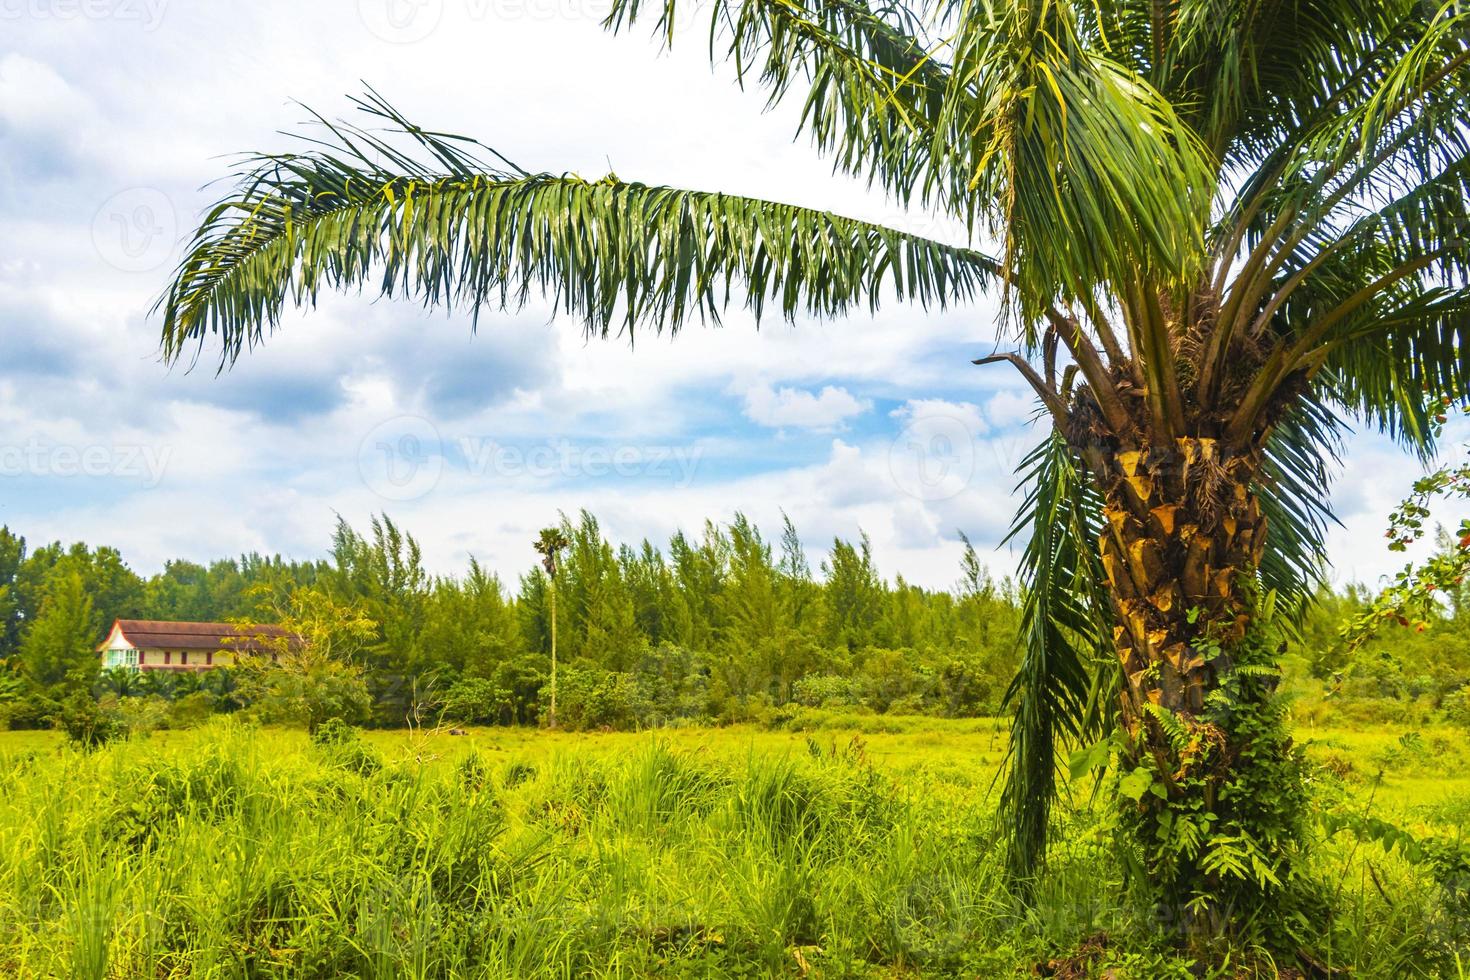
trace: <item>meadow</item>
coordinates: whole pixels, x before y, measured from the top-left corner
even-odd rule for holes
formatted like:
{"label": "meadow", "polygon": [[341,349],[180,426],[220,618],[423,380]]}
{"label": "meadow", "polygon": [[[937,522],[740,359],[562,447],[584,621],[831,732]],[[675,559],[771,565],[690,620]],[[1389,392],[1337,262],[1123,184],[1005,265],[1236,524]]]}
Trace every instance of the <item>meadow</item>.
{"label": "meadow", "polygon": [[[324,738],[217,717],[200,728],[135,737],[87,753],[54,732],[0,732],[0,975],[77,977],[810,976],[830,977],[1021,976],[1198,976],[1150,911],[1125,895],[1105,819],[1085,786],[1075,786],[1052,857],[1029,902],[1017,902],[1004,881],[993,824],[993,777],[1006,752],[1005,722],[808,713],[779,730],[750,726],[674,728],[642,733],[563,733],[511,728],[361,732],[331,729]],[[1320,968],[1361,977],[1462,976],[1469,965],[1464,879],[1454,880],[1392,841],[1333,829],[1333,813],[1396,826],[1423,840],[1461,841],[1470,827],[1470,752],[1462,731],[1448,726],[1341,728],[1298,726],[1313,761],[1321,840],[1308,873],[1321,884],[1332,914],[1303,944]],[[1271,974],[1272,963],[1241,949],[1216,976]]]}

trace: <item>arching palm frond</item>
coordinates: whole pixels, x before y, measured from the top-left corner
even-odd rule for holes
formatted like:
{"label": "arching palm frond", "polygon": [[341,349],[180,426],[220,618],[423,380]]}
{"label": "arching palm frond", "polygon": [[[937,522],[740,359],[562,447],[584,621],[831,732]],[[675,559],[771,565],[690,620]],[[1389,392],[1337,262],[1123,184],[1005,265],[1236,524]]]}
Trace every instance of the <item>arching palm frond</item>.
{"label": "arching palm frond", "polygon": [[[1243,336],[1267,337],[1271,353],[1235,412],[1227,433],[1234,440],[1257,428],[1278,389],[1293,375],[1323,370],[1327,342],[1365,314],[1390,330],[1394,309],[1415,304],[1426,289],[1463,283],[1470,264],[1470,224],[1464,210],[1470,137],[1459,122],[1470,108],[1470,14],[1447,5],[1424,19],[1400,18],[1418,31],[1396,61],[1375,58],[1356,98],[1302,127],[1246,183],[1220,258],[1216,282],[1223,290],[1220,329],[1215,332],[1205,374],[1213,379],[1221,375],[1232,344]],[[1226,280],[1238,257],[1241,263],[1227,285]]]}
{"label": "arching palm frond", "polygon": [[[716,0],[696,7],[709,20],[710,57],[731,63],[741,84],[751,79],[766,89],[771,106],[795,95],[801,99],[800,126],[843,172],[866,177],[906,204],[917,201],[974,217],[964,166],[958,164],[972,141],[966,133],[939,131],[942,104],[951,83],[950,67],[941,59],[942,46],[926,38],[922,17],[902,2],[867,3],[862,0]],[[645,4],[638,0],[614,0],[606,21],[616,31],[652,15],[667,44],[675,43],[674,27],[690,4],[672,0]]]}
{"label": "arching palm frond", "polygon": [[1444,399],[1463,400],[1470,391],[1470,290],[1430,290],[1378,318],[1364,317],[1326,346],[1323,356],[1326,391],[1347,409],[1426,461],[1435,452],[1438,427],[1435,417],[1445,411]]}
{"label": "arching palm frond", "polygon": [[1327,564],[1325,541],[1329,527],[1337,521],[1330,504],[1328,492],[1339,464],[1345,426],[1330,409],[1315,400],[1307,400],[1280,422],[1266,446],[1262,471],[1257,490],[1268,527],[1268,540],[1259,571],[1262,587],[1275,593],[1284,624],[1291,628],[1299,626],[1325,579]]}
{"label": "arching palm frond", "polygon": [[[710,6],[712,52],[729,56],[741,78],[754,74],[779,101],[799,78],[806,82],[802,124],[842,170],[867,176],[906,202],[916,197],[974,225],[982,224],[1005,240],[1017,288],[1009,292],[1027,325],[1038,323],[1055,297],[1081,304],[1098,281],[1121,281],[1143,269],[1183,282],[1195,270],[1212,194],[1213,170],[1199,142],[1170,105],[1141,77],[1081,42],[1071,4],[959,4],[925,19],[900,2],[797,3],[790,0],[722,0]],[[608,20],[618,27],[640,15],[639,0],[619,0]],[[681,9],[677,0],[652,5],[666,33]],[[924,24],[933,23],[939,39],[929,39]]]}
{"label": "arching palm frond", "polygon": [[612,176],[596,181],[488,166],[475,153],[478,143],[414,128],[374,95],[359,106],[411,138],[408,152],[358,127],[323,122],[325,137],[307,154],[257,156],[235,195],[215,206],[202,224],[167,295],[162,300],[165,356],[178,357],[187,345],[217,334],[228,360],[263,339],[289,304],[314,305],[321,289],[371,288],[386,296],[416,297],[427,306],[517,307],[534,295],[546,295],[555,309],[579,317],[595,335],[644,325],[675,331],[692,319],[717,322],[729,306],[743,304],[758,317],[772,306],[783,316],[830,316],[879,305],[883,295],[939,307],[969,298],[995,275],[996,263],[980,253],[834,214],[750,198],[629,183]]}
{"label": "arching palm frond", "polygon": [[1169,102],[1142,77],[1084,41],[1074,4],[998,4],[954,3],[955,23],[950,44],[953,77],[945,105],[944,128],[979,134],[970,180],[998,234],[1006,240],[1008,264],[1015,270],[1015,297],[1026,324],[1037,321],[1051,302],[1087,308],[1098,289],[1122,290],[1142,276],[1174,289],[1197,275],[1213,189],[1215,170],[1206,150]]}
{"label": "arching palm frond", "polygon": [[1022,879],[1034,875],[1046,851],[1052,802],[1057,794],[1058,752],[1066,745],[1102,735],[1115,716],[1119,669],[1111,650],[1110,612],[1106,583],[1097,553],[1101,502],[1064,438],[1053,432],[1021,462],[1023,500],[1007,539],[1026,538],[1021,565],[1022,586],[1021,665],[1003,700],[1013,711],[1010,744],[999,811],[1006,824],[1009,868]]}

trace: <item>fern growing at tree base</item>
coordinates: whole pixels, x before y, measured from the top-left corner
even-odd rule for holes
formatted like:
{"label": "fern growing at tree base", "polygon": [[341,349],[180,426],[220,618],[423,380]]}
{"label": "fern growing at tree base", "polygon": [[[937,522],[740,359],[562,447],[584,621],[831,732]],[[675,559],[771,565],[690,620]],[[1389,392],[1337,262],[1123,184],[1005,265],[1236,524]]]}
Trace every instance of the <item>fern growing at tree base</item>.
{"label": "fern growing at tree base", "polygon": [[1267,624],[1226,647],[1206,635],[1194,644],[1197,654],[1213,662],[1230,661],[1198,716],[1147,703],[1136,722],[1119,732],[1116,834],[1134,884],[1151,900],[1164,930],[1177,932],[1186,945],[1200,949],[1221,938],[1248,939],[1282,950],[1297,950],[1311,901],[1300,873],[1306,849],[1307,767],[1302,750],[1289,736],[1285,708],[1276,691],[1279,675]]}

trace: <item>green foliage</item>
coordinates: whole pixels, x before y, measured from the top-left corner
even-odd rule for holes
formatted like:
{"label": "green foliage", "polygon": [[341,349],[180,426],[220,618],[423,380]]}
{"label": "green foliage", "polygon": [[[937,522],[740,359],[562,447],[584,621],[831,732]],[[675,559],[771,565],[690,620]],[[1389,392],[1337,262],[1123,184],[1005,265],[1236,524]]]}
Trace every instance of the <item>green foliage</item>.
{"label": "green foliage", "polygon": [[[166,355],[173,358],[220,330],[230,359],[261,341],[288,303],[313,302],[318,291],[379,283],[385,296],[420,292],[428,302],[470,307],[519,305],[534,291],[550,291],[558,308],[579,317],[597,334],[645,323],[675,329],[690,317],[718,321],[736,282],[758,316],[769,301],[788,317],[875,307],[885,285],[900,297],[946,305],[992,276],[994,264],[978,253],[824,212],[721,194],[708,194],[622,181],[612,174],[596,182],[487,164],[474,141],[439,137],[408,122],[373,92],[356,103],[370,117],[372,130],[320,120],[332,145],[304,153],[261,155],[241,181],[242,195],[216,205],[200,228],[167,296],[162,299]],[[384,123],[411,144],[407,152],[382,138]]]}
{"label": "green foliage", "polygon": [[100,702],[81,692],[76,692],[61,703],[56,719],[59,728],[65,732],[69,741],[86,749],[91,749],[124,737],[129,730],[115,698],[105,699]]}
{"label": "green foliage", "polygon": [[479,677],[463,677],[448,689],[443,696],[440,708],[444,716],[455,721],[484,724],[496,722],[501,718],[507,694],[493,682]]}
{"label": "green foliage", "polygon": [[1466,685],[1444,699],[1444,708],[1447,720],[1460,727],[1470,731],[1470,685]]}
{"label": "green foliage", "polygon": [[46,584],[46,594],[26,632],[19,651],[19,661],[23,674],[36,689],[61,688],[76,691],[89,691],[99,669],[99,660],[94,650],[99,629],[92,596],[88,592],[82,572],[68,563],[54,568]]}
{"label": "green foliage", "polygon": [[[1311,890],[1300,878],[1306,843],[1307,770],[1303,753],[1288,734],[1286,706],[1276,692],[1280,678],[1271,631],[1275,621],[1264,612],[1254,632],[1228,647],[1205,638],[1196,647],[1221,673],[1221,684],[1207,696],[1204,716],[1195,720],[1150,703],[1137,743],[1121,733],[1115,782],[1119,841],[1131,860],[1148,873],[1134,877],[1165,917],[1165,923],[1201,950],[1224,934],[1249,929],[1275,949],[1289,949],[1307,939],[1317,924],[1306,912],[1317,912]],[[1149,727],[1153,725],[1170,752],[1149,751],[1144,742]]]}
{"label": "green foliage", "polygon": [[251,713],[266,721],[300,724],[312,733],[328,720],[359,721],[366,717],[371,701],[360,657],[377,632],[377,626],[356,606],[339,602],[318,588],[294,590],[283,606],[276,606],[274,620],[282,628],[279,634],[256,637],[257,650],[237,652],[234,668],[239,697]]}
{"label": "green foliage", "polygon": [[[1440,529],[1438,550],[1427,560],[1417,566],[1411,564],[1399,572],[1390,586],[1383,590],[1353,622],[1344,625],[1343,634],[1351,646],[1357,646],[1378,631],[1388,621],[1424,633],[1433,620],[1442,618],[1446,596],[1457,619],[1467,591],[1465,579],[1470,570],[1470,519],[1462,521],[1457,533],[1452,535]],[[1391,550],[1402,551],[1425,535],[1432,502],[1437,498],[1460,499],[1470,497],[1470,462],[1442,468],[1416,481],[1412,494],[1390,515],[1388,535]]]}
{"label": "green foliage", "polygon": [[356,773],[362,776],[371,776],[383,768],[383,760],[381,754],[363,740],[360,731],[340,717],[329,717],[310,732],[310,742],[328,763]]}
{"label": "green foliage", "polygon": [[[223,720],[155,742],[71,749],[59,733],[0,735],[0,903],[14,912],[0,938],[0,959],[18,976],[157,976],[234,971],[261,976],[771,977],[1001,977],[1034,975],[1147,977],[1269,977],[1310,966],[1287,955],[1271,962],[1245,940],[1223,949],[1224,965],[1213,966],[1159,938],[1154,910],[1129,898],[1095,813],[1059,811],[1064,830],[1036,882],[1036,905],[1020,910],[1007,891],[1002,855],[989,828],[991,771],[1001,758],[994,724],[907,718],[903,733],[854,736],[853,728],[822,729],[804,738],[749,729],[597,736],[476,729],[469,738],[363,731],[328,721],[314,736]],[[1455,928],[1453,816],[1419,814],[1408,847],[1387,815],[1362,817],[1373,789],[1364,786],[1334,809],[1355,823],[1321,822],[1332,858],[1311,870],[1342,889],[1331,923],[1305,945],[1314,962],[1369,980],[1454,975],[1454,957],[1470,948]]]}
{"label": "green foliage", "polygon": [[[474,559],[463,577],[430,577],[415,538],[381,515],[363,535],[339,521],[329,563],[292,563],[255,556],[203,565],[175,561],[146,581],[133,576],[110,549],[45,547],[26,560],[20,597],[38,613],[24,624],[38,681],[15,656],[11,692],[0,691],[0,720],[12,727],[45,727],[68,686],[120,698],[131,730],[142,732],[195,725],[202,707],[309,726],[334,716],[381,726],[398,726],[428,710],[457,722],[525,725],[544,719],[550,648],[548,577],[540,566],[523,575],[514,594]],[[574,699],[598,691],[590,714],[575,705],[576,726],[633,728],[757,717],[770,706],[788,702],[967,718],[996,712],[1015,665],[1018,600],[1010,581],[994,581],[967,543],[961,580],[952,591],[932,591],[880,575],[867,543],[836,541],[816,578],[789,518],[776,546],[738,512],[727,526],[708,523],[698,541],[676,532],[665,551],[648,542],[615,548],[589,513],[554,529],[568,543],[559,556],[558,638],[564,662],[577,664]],[[159,615],[284,624],[292,635],[317,637],[311,659],[290,642],[272,647],[282,670],[258,658],[204,672],[100,670],[94,649],[110,619],[85,609],[97,597],[111,603],[120,589],[142,605],[116,607],[127,616]],[[849,695],[818,694],[824,678],[845,678]]]}
{"label": "green foliage", "polygon": [[21,632],[22,599],[18,591],[17,581],[26,556],[25,539],[16,535],[7,527],[0,527],[0,662],[4,661],[14,653],[18,645]]}
{"label": "green foliage", "polygon": [[635,678],[627,673],[602,670],[570,663],[562,669],[558,711],[558,725],[572,730],[631,729],[638,728],[640,719],[648,714],[649,708]]}
{"label": "green foliage", "polygon": [[1061,435],[1050,433],[1022,464],[1027,492],[1009,536],[1025,535],[1021,636],[1023,658],[1004,700],[1014,708],[1010,754],[1000,811],[1008,824],[1009,867],[1021,881],[1034,875],[1045,855],[1051,808],[1056,792],[1059,754],[1068,741],[1088,743],[1111,727],[1119,671],[1111,654],[1104,579],[1094,544],[1099,536],[1100,504],[1091,482]]}

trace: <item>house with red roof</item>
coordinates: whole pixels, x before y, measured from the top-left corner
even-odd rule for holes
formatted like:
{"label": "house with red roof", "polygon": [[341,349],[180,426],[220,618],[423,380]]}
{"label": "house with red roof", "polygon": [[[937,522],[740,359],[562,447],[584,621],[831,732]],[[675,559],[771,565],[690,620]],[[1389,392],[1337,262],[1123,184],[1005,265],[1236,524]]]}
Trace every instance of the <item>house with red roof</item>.
{"label": "house with red roof", "polygon": [[104,668],[127,668],[141,670],[195,671],[233,664],[237,655],[244,653],[257,653],[269,646],[272,651],[272,660],[277,659],[276,644],[268,643],[287,635],[283,628],[275,626],[244,626],[236,624],[157,621],[120,619],[115,621],[106,639],[97,648]]}

